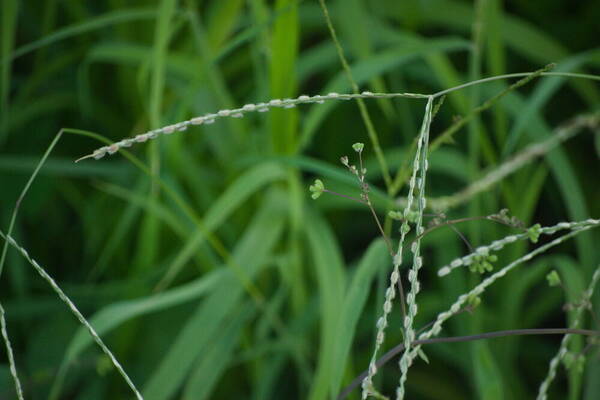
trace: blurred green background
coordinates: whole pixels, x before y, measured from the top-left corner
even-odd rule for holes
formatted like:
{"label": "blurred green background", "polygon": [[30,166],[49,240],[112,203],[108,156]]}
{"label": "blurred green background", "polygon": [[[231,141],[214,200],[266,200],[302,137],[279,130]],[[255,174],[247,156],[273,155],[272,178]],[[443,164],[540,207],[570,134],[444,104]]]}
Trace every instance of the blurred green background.
{"label": "blurred green background", "polygon": [[[367,207],[331,195],[312,202],[307,187],[318,176],[334,191],[356,196],[359,187],[338,161],[356,141],[364,141],[369,183],[381,189],[372,197],[382,219],[392,202],[354,100],[250,114],[242,119],[225,119],[130,148],[154,178],[120,154],[76,164],[72,161],[104,144],[89,137],[65,133],[44,166],[21,206],[13,236],[56,280],[96,327],[147,399],[329,399],[367,367],[391,262]],[[0,221],[5,232],[16,199],[53,137],[64,127],[90,131],[117,140],[199,115],[276,98],[351,91],[318,1],[208,0],[151,1],[3,0],[0,6]],[[483,76],[532,71],[556,61],[556,71],[599,73],[598,31],[600,5],[594,1],[331,0],[326,2],[339,38],[361,91],[433,93]],[[23,387],[28,399],[85,399],[132,398],[127,386],[50,288],[18,253],[10,248],[0,284],[0,293]],[[597,82],[545,76],[510,94],[454,135],[455,141],[433,152],[426,196],[452,195],[527,145],[547,138],[556,126],[580,114],[597,111],[600,98]],[[558,335],[427,346],[429,365],[419,360],[408,375],[408,399],[532,399],[560,342]],[[600,261],[598,232],[590,231],[519,268],[493,286],[474,313],[454,317],[441,334],[451,336],[514,328],[565,327],[568,319],[560,307],[583,289]],[[584,132],[447,215],[454,218],[491,214],[505,207],[530,226],[600,216],[600,136]],[[436,269],[468,250],[451,229],[440,229],[425,238],[418,326],[423,326],[481,278],[463,270],[439,280]],[[368,109],[392,175],[413,155],[408,151],[423,118],[424,100],[367,100]],[[600,399],[600,364],[597,347],[589,351],[585,373],[559,371],[551,399]],[[450,94],[432,125],[432,138],[475,107],[507,87],[509,81],[498,81]],[[482,221],[459,226],[474,247],[507,235],[510,230]],[[393,394],[400,374],[396,362],[389,362],[375,381],[385,394]],[[15,396],[4,351],[0,359],[0,400]],[[399,309],[395,307],[385,348],[401,342]],[[552,267],[560,271],[568,291],[547,287],[544,277]],[[501,251],[499,267],[527,252],[526,242]],[[574,348],[583,349],[586,341],[578,337]]]}

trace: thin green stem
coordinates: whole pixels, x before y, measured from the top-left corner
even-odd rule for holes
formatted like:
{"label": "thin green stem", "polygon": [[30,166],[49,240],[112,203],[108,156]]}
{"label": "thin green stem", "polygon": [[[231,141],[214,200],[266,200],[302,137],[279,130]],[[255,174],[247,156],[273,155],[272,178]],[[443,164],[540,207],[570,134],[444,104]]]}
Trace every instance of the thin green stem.
{"label": "thin green stem", "polygon": [[359,203],[367,205],[367,202],[363,200],[352,196],[346,195],[327,189],[323,189],[323,192],[329,193],[330,194],[348,199]]}
{"label": "thin green stem", "polygon": [[525,85],[549,70],[555,67],[555,64],[548,64],[547,66],[534,72],[529,74],[524,78],[511,85],[473,109],[469,114],[464,117],[457,120],[433,141],[429,150],[431,152],[435,151],[441,144],[451,141],[452,136],[467,123],[484,111],[490,108],[509,93]]}
{"label": "thin green stem", "polygon": [[[505,79],[526,77],[536,72],[526,72],[524,73],[514,73],[495,76],[480,79],[437,92],[431,95],[432,97],[436,98],[447,94],[467,87],[497,80],[501,80]],[[543,76],[558,76],[576,78],[596,80],[600,81],[600,76],[596,75],[588,74],[573,73],[563,72],[545,72],[540,74]]]}
{"label": "thin green stem", "polygon": [[[423,232],[423,233],[413,240],[413,242],[418,239],[423,237],[429,233],[439,228],[464,222],[476,221],[481,220],[487,220],[510,227],[515,228],[515,226],[502,221],[497,219],[492,218],[489,216],[479,216],[475,217],[468,217],[457,219],[444,221],[429,228]],[[522,228],[523,231],[526,231],[526,229]]]}
{"label": "thin green stem", "polygon": [[[382,172],[383,178],[389,192],[392,184],[392,181],[388,166],[379,142],[378,136],[371,119],[366,106],[361,97],[356,99],[360,111],[361,117],[365,125],[375,153]],[[319,0],[319,2],[325,18],[327,26],[335,46],[339,57],[348,80],[350,82],[353,93],[358,94],[360,89],[353,77],[352,72],[341,45],[338,39],[337,34],[331,20],[325,0]]]}
{"label": "thin green stem", "polygon": [[[57,134],[53,140],[40,160],[36,167],[16,201],[11,218],[7,232],[8,235],[11,235],[13,230],[17,215],[21,204],[32,183],[37,176],[39,171],[45,162],[57,143],[60,139],[63,133],[64,129],[61,129]],[[0,258],[0,277],[1,277],[6,256],[8,247],[8,243],[5,241]]]}

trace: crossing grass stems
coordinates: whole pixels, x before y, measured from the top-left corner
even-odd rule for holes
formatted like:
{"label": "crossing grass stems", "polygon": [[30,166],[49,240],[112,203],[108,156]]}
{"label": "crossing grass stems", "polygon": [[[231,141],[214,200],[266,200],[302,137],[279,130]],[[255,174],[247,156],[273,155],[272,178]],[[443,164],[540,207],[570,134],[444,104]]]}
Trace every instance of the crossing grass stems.
{"label": "crossing grass stems", "polygon": [[[355,100],[361,102],[366,99],[387,99],[404,98],[425,101],[423,122],[417,139],[416,150],[412,165],[407,198],[399,202],[404,206],[403,217],[397,251],[392,254],[392,268],[381,315],[376,324],[375,346],[366,374],[362,380],[362,398],[372,397],[385,398],[372,384],[381,362],[377,355],[384,342],[388,319],[396,295],[396,287],[401,278],[400,273],[404,244],[409,231],[413,230],[417,238],[411,242],[412,264],[408,274],[410,289],[405,298],[407,310],[403,320],[403,352],[399,361],[400,377],[396,392],[396,400],[402,400],[405,395],[405,385],[410,367],[419,353],[421,345],[440,333],[443,323],[458,313],[473,296],[479,296],[490,286],[513,269],[565,241],[600,224],[599,220],[590,219],[585,221],[563,222],[556,225],[539,229],[538,233],[551,235],[561,230],[568,230],[563,235],[537,248],[495,272],[469,291],[458,297],[448,310],[439,314],[429,329],[419,334],[415,329],[414,322],[418,309],[417,296],[420,290],[419,272],[425,263],[421,254],[421,238],[424,231],[423,219],[426,208],[445,209],[466,201],[481,191],[498,182],[533,158],[544,154],[565,140],[573,136],[575,127],[597,125],[598,115],[589,116],[585,121],[570,125],[555,137],[526,149],[521,156],[510,159],[496,170],[454,197],[428,202],[425,191],[428,166],[428,156],[431,150],[429,139],[432,120],[435,114],[434,101],[456,90],[496,80],[518,78],[528,81],[539,76],[556,76],[600,80],[600,77],[583,74],[548,72],[552,65],[539,71],[501,75],[478,80],[432,94],[410,93],[376,93],[365,91],[359,93],[356,86],[351,94],[330,93],[323,95],[302,95],[296,98],[275,99],[231,109],[225,109],[159,128],[104,146],[77,160],[98,159],[114,154],[133,145],[185,130],[194,126],[207,125],[224,118],[241,118],[252,112],[264,113],[277,108],[288,109],[305,104],[321,104],[326,101],[341,100]],[[81,324],[86,327],[93,339],[106,355],[138,399],[142,396],[119,362],[78,309],[46,271],[10,236],[19,204],[60,136],[59,134],[42,159],[26,186],[17,204],[7,233],[0,232],[0,236],[5,240],[0,267],[1,272],[8,245],[14,247],[52,288]],[[531,237],[526,233],[509,236],[477,249],[471,254],[453,261],[439,270],[439,275],[443,277],[458,267],[469,265],[475,256],[499,250],[506,244]],[[581,333],[574,328],[579,328],[582,309],[579,309],[573,326],[574,330],[564,336],[557,355],[551,360],[547,376],[540,386],[538,400],[546,399],[549,386],[556,374],[558,363],[567,355],[567,347],[572,334]],[[23,391],[20,383],[4,316],[4,310],[0,304],[0,317],[2,336],[8,354],[10,369],[18,398],[23,400]],[[584,299],[590,299],[600,275],[600,266],[595,272],[588,288],[583,295]],[[443,140],[449,139],[459,127],[449,129]],[[490,107],[493,102],[483,104],[479,112]],[[515,90],[519,85],[512,85],[508,90]],[[366,111],[362,105],[361,112]]]}
{"label": "crossing grass stems", "polygon": [[[404,351],[399,362],[401,375],[396,394],[397,400],[403,400],[405,393],[405,384],[409,369],[420,350],[420,345],[414,345],[417,339],[413,326],[414,318],[418,311],[417,295],[420,289],[418,273],[424,261],[420,253],[420,238],[424,231],[423,215],[428,203],[425,193],[429,148],[429,134],[433,113],[434,100],[454,91],[478,84],[500,79],[521,78],[528,81],[537,76],[567,76],[575,78],[590,78],[584,75],[546,72],[551,66],[531,73],[510,74],[482,79],[429,95],[416,93],[378,93],[366,92],[347,94],[332,93],[312,96],[303,95],[293,99],[273,99],[263,103],[247,104],[239,108],[222,110],[163,127],[95,150],[92,154],[82,157],[78,161],[88,158],[98,159],[115,153],[136,143],[142,143],[162,135],[166,135],[185,130],[194,125],[211,124],[220,118],[241,118],[249,112],[266,112],[275,108],[290,109],[302,104],[321,104],[326,101],[337,100],[356,100],[386,98],[426,99],[423,122],[417,141],[417,147],[412,168],[412,175],[409,181],[409,193],[404,204],[403,220],[397,252],[393,256],[393,266],[383,306],[382,315],[377,322],[377,332],[374,351],[365,377],[362,382],[362,398],[372,397],[385,398],[373,386],[373,378],[378,372],[378,352],[384,341],[388,315],[392,309],[392,302],[396,296],[395,289],[400,278],[399,268],[402,261],[403,246],[406,236],[411,229],[408,216],[416,212],[412,219],[417,239],[411,243],[412,267],[408,273],[410,290],[406,296],[407,312],[403,322],[404,328]],[[433,202],[435,209],[439,210],[467,200],[480,191],[500,181],[508,174],[522,167],[527,161],[544,154],[571,136],[576,127],[596,125],[598,116],[594,115],[587,118],[582,117],[545,142],[534,145],[497,168],[498,172],[488,174],[479,182],[475,182],[463,193],[457,195],[457,200],[449,201],[444,198],[442,205]],[[517,266],[552,247],[586,230],[598,226],[598,219],[585,221],[563,222],[551,227],[542,228],[538,234],[551,234],[567,228],[570,232],[529,253],[495,273],[469,292],[460,296],[447,312],[441,313],[437,318],[432,328],[417,337],[421,342],[439,334],[443,322],[458,312],[461,306],[472,296],[481,294],[483,290]],[[487,247],[478,248],[474,254],[458,259],[440,269],[439,276],[447,275],[452,269],[468,264],[475,256],[501,249],[505,244],[528,238],[528,232],[499,239]],[[557,361],[553,360],[548,376],[541,388],[547,387],[555,372]],[[522,85],[513,85],[511,91]]]}

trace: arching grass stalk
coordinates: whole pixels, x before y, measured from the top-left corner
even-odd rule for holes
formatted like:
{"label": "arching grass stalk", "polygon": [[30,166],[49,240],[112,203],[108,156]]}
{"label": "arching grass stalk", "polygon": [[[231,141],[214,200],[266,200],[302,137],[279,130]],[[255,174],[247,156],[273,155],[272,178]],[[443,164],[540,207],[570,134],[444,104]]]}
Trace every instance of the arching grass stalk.
{"label": "arching grass stalk", "polygon": [[30,257],[27,251],[22,247],[10,236],[6,235],[0,230],[0,235],[6,242],[12,246],[30,263],[43,279],[47,281],[54,291],[67,306],[81,324],[84,325],[94,340],[105,354],[107,355],[113,365],[126,382],[135,395],[138,400],[143,400],[142,396],[119,362],[89,323],[66,294],[62,290],[54,280],[34,259]]}
{"label": "arching grass stalk", "polygon": [[[547,375],[540,385],[537,397],[537,400],[546,400],[548,388],[556,376],[556,372],[559,364],[565,357],[568,352],[568,346],[572,336],[571,334],[566,334],[561,341],[560,347],[557,353],[550,362]],[[586,306],[590,301],[594,292],[596,285],[600,279],[600,264],[594,273],[587,289],[582,295],[582,304],[576,309],[572,328],[576,329],[580,327],[583,312]]]}
{"label": "arching grass stalk", "polygon": [[[136,143],[142,143],[162,135],[168,135],[180,131],[184,131],[194,125],[206,125],[214,123],[217,119],[230,117],[239,118],[250,112],[267,112],[273,108],[292,108],[300,104],[315,103],[319,104],[329,100],[343,100],[377,98],[401,98],[434,99],[442,97],[449,93],[471,86],[496,80],[526,77],[536,72],[527,73],[515,73],[490,77],[471,82],[428,95],[416,93],[374,93],[366,91],[359,94],[348,94],[330,93],[326,95],[317,95],[313,96],[303,95],[293,99],[273,99],[269,101],[255,104],[247,104],[242,107],[234,109],[224,109],[217,112],[208,114],[157,129],[96,149],[93,153],[80,158],[75,162],[90,158],[100,159],[107,155],[111,155],[122,149],[130,147]],[[543,72],[541,76],[562,76],[567,77],[600,80],[600,76],[586,74],[551,72]]]}
{"label": "arching grass stalk", "polygon": [[348,100],[360,98],[396,98],[400,97],[409,98],[428,98],[427,95],[408,93],[374,93],[366,91],[359,94],[340,94],[332,92],[326,95],[317,95],[313,96],[303,95],[293,99],[273,99],[268,102],[264,102],[255,104],[247,104],[242,107],[234,109],[225,109],[171,125],[150,131],[95,150],[93,153],[80,158],[76,162],[89,158],[99,159],[103,157],[107,154],[111,155],[121,149],[130,147],[136,143],[142,143],[156,138],[160,135],[168,135],[180,131],[185,131],[188,127],[196,125],[209,125],[222,118],[241,118],[246,114],[252,112],[267,112],[274,108],[293,108],[301,104],[315,103],[320,104],[328,100]]}
{"label": "arching grass stalk", "polygon": [[16,393],[19,400],[24,400],[23,392],[17,371],[12,348],[10,340],[8,335],[5,317],[5,312],[0,302],[0,327],[1,333],[5,346],[9,363],[9,367],[11,375],[13,379]]}
{"label": "arching grass stalk", "polygon": [[[413,173],[410,180],[407,206],[404,211],[404,219],[401,229],[401,235],[398,246],[398,250],[393,259],[393,270],[390,276],[390,284],[386,291],[382,315],[377,322],[377,330],[375,348],[369,365],[367,377],[362,382],[362,398],[366,399],[369,395],[379,395],[373,386],[372,380],[377,371],[376,362],[378,352],[384,340],[388,316],[392,308],[392,301],[395,297],[396,293],[395,289],[400,277],[399,269],[402,262],[403,245],[406,235],[410,230],[408,222],[412,210],[415,188],[418,192],[416,201],[418,210],[418,215],[416,219],[416,228],[417,234],[422,233],[422,214],[426,205],[424,193],[427,164],[427,150],[432,112],[433,98],[429,97],[427,103],[417,146],[417,150],[413,165]],[[419,283],[417,279],[417,273],[422,264],[422,260],[419,254],[420,240],[412,246],[413,258],[413,267],[409,274],[409,280],[412,288],[407,296],[408,313],[404,320],[405,340],[408,344],[414,340],[413,321],[417,312],[416,295],[419,290]],[[421,170],[421,177],[416,176]],[[407,366],[402,370],[408,370]]]}

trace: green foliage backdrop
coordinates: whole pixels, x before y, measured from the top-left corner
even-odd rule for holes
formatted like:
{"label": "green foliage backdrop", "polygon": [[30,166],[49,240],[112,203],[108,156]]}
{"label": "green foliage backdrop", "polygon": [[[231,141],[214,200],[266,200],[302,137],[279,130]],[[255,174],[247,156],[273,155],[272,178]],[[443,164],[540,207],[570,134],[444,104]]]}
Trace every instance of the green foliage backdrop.
{"label": "green foliage backdrop", "polygon": [[[373,206],[397,244],[399,225],[385,216],[407,193],[406,185],[391,185],[396,174],[410,166],[425,107],[424,99],[396,98],[366,99],[362,111],[356,101],[330,101],[224,119],[153,140],[99,160],[72,161],[108,143],[201,115],[267,101],[309,95],[353,92],[318,0],[176,0],[146,1],[2,0],[0,10],[0,224],[6,233],[16,200],[45,151],[61,129],[66,128],[22,202],[11,236],[51,275],[96,329],[146,399],[332,399],[368,366],[392,262],[370,211],[363,204],[327,194],[312,202],[308,186],[318,177],[332,191],[359,197],[357,181],[339,162],[341,155],[356,156],[350,145],[361,141]],[[598,74],[600,67],[597,27],[600,7],[595,1],[328,0],[325,4],[359,90],[383,93],[433,93],[488,76],[533,71],[555,62],[554,72]],[[509,87],[516,79],[494,81],[449,93],[431,125],[431,142],[463,117],[465,124],[431,152],[426,194],[430,202],[448,199],[531,145],[554,137],[558,127],[582,115],[597,115],[600,96],[597,80],[545,75],[507,93],[489,109],[473,114],[481,104]],[[130,389],[83,327],[20,253],[11,248],[1,274],[0,295],[19,376],[27,399],[131,399]],[[528,226],[600,217],[600,134],[584,130],[485,190],[468,196],[445,212],[450,219],[490,215],[506,207]],[[519,267],[489,289],[476,309],[452,318],[440,335],[459,336],[506,329],[567,327],[576,314],[561,310],[564,303],[577,300],[600,262],[600,234],[592,229]],[[429,364],[417,359],[408,376],[407,399],[533,399],[560,344],[560,336],[529,336],[424,346]],[[436,270],[469,250],[453,229],[440,228],[422,238],[418,329],[483,279],[463,269],[441,280]],[[585,371],[559,369],[550,398],[600,399],[600,362],[597,346],[587,349]],[[474,248],[513,232],[486,220],[456,225]],[[394,394],[400,374],[396,359],[381,369],[374,382],[384,394]],[[384,346],[386,350],[402,342],[400,304],[396,298]],[[16,397],[6,356],[0,355],[0,400]],[[500,268],[536,246],[522,241],[504,248],[495,264]],[[564,288],[549,288],[544,277],[554,268],[562,276]],[[585,349],[587,339],[575,336],[572,350]],[[364,127],[367,113],[373,127]],[[598,293],[592,303],[600,310]]]}

